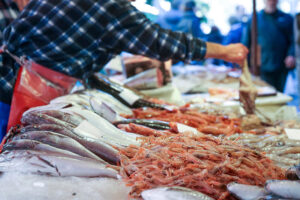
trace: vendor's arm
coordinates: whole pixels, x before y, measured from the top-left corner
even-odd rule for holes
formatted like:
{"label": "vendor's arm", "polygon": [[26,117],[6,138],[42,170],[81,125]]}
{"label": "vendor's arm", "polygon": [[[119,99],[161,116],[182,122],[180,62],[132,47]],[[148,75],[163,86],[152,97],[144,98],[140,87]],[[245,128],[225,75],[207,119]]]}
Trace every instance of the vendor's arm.
{"label": "vendor's arm", "polygon": [[229,62],[232,62],[240,64],[245,60],[248,53],[248,50],[244,45],[240,44],[233,44],[225,46],[219,44],[211,43],[208,42],[207,45],[207,49],[205,58],[213,58],[222,59]]}
{"label": "vendor's arm", "polygon": [[223,59],[230,62],[240,62],[245,59],[248,51],[242,44],[225,46],[212,43],[207,43],[202,40],[195,38],[190,35],[178,32],[174,32],[163,29],[149,20],[141,13],[129,4],[127,0],[122,0],[112,6],[108,6],[107,9],[110,15],[107,34],[101,38],[101,42],[109,49],[116,51],[127,51],[134,54],[139,54],[154,58],[161,60],[175,59],[187,62],[194,60],[200,60],[206,58],[216,58]]}

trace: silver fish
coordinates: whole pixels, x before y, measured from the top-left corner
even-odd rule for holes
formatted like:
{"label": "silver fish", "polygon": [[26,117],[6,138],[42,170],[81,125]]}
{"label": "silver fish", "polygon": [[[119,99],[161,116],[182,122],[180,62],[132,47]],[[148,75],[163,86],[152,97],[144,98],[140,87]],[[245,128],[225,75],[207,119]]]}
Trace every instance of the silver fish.
{"label": "silver fish", "polygon": [[268,192],[279,196],[285,198],[296,199],[300,199],[300,181],[291,181],[285,180],[279,181],[273,180],[267,182],[266,187],[265,187]]}
{"label": "silver fish", "polygon": [[47,144],[42,143],[38,141],[31,140],[25,139],[21,139],[23,140],[17,140],[11,141],[7,143],[3,146],[3,151],[18,150],[30,150],[45,151],[61,153],[73,156],[79,156],[79,155],[66,150],[60,149]]}
{"label": "silver fish", "polygon": [[[40,111],[34,111],[28,112],[24,115],[22,117],[21,122],[24,124],[37,124],[48,123],[52,123],[56,124],[56,121],[60,119],[60,123],[65,122],[63,123],[72,127],[77,126],[84,120],[84,118],[77,115],[73,115],[68,113],[63,112],[59,110],[42,110]],[[53,118],[55,119],[57,119],[53,121]],[[51,119],[52,119],[52,121],[48,120]]]}
{"label": "silver fish", "polygon": [[130,115],[132,114],[132,110],[130,108],[123,104],[121,102],[111,95],[104,92],[102,92],[98,90],[84,90],[83,93],[90,96],[100,100],[104,102],[110,106],[113,110],[120,114],[126,114]]}
{"label": "silver fish", "polygon": [[247,185],[235,183],[231,183],[227,185],[227,188],[231,194],[242,200],[255,200],[259,199],[263,197],[267,194],[266,190],[257,186]]}
{"label": "silver fish", "polygon": [[160,188],[156,188],[143,191],[141,194],[144,200],[213,200],[213,198],[201,193],[187,188],[179,187],[158,187]]}
{"label": "silver fish", "polygon": [[115,164],[119,162],[119,160],[118,151],[111,146],[102,141],[93,139],[91,138],[82,136],[77,134],[73,131],[66,128],[65,127],[53,124],[39,124],[35,125],[29,125],[21,129],[20,132],[23,133],[30,131],[49,131],[61,134],[69,137],[72,138],[91,151],[101,158],[108,162],[112,164]]}
{"label": "silver fish", "polygon": [[71,106],[86,108],[86,109],[90,109],[89,100],[90,96],[83,94],[69,94],[64,96],[58,97],[50,101],[50,105],[53,104],[59,104],[68,103],[73,105]]}
{"label": "silver fish", "polygon": [[103,160],[87,149],[82,145],[75,140],[69,137],[56,133],[48,131],[30,131],[32,132],[27,132],[23,134],[20,134],[14,137],[13,140],[23,140],[21,139],[35,140],[45,144],[48,144],[54,147],[66,150],[82,156],[90,158],[101,161],[101,162],[106,163]]}
{"label": "silver fish", "polygon": [[39,124],[53,124],[57,125],[62,126],[71,130],[72,129],[76,127],[76,125],[58,119],[54,117],[50,116],[49,115],[38,112],[30,112],[29,114],[23,115],[21,120],[22,124],[26,125]]}
{"label": "silver fish", "polygon": [[104,102],[99,99],[95,98],[96,97],[91,97],[90,100],[90,105],[92,109],[93,113],[94,112],[105,119],[112,123],[116,121],[119,121],[124,119],[114,110],[108,105]]}
{"label": "silver fish", "polygon": [[5,172],[14,172],[31,173],[47,175],[56,176],[66,176],[89,177],[104,177],[117,178],[117,172],[98,161],[91,159],[78,156],[72,156],[67,154],[50,152],[46,152],[27,150],[12,151],[5,152],[0,155],[0,171]]}

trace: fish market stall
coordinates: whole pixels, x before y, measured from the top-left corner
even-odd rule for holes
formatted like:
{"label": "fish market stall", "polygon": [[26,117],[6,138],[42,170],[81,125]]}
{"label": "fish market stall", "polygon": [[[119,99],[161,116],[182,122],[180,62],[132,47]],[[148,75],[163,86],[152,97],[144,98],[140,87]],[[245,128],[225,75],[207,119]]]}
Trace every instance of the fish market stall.
{"label": "fish market stall", "polygon": [[[160,198],[169,199],[193,199],[206,200],[272,198],[277,197],[299,199],[299,186],[300,166],[299,152],[300,144],[297,140],[288,139],[284,132],[284,127],[297,128],[295,124],[280,124],[277,131],[269,130],[262,133],[254,129],[244,129],[241,116],[230,116],[224,113],[201,112],[189,105],[180,106],[145,96],[135,90],[123,86],[100,74],[95,74],[84,84],[89,88],[52,99],[49,104],[31,108],[23,113],[20,124],[11,128],[1,144],[0,165],[1,177],[0,199],[20,199],[25,196],[31,199],[80,199],[84,198],[117,200],[124,199],[134,199],[155,200]],[[18,187],[19,194],[10,190]]]}

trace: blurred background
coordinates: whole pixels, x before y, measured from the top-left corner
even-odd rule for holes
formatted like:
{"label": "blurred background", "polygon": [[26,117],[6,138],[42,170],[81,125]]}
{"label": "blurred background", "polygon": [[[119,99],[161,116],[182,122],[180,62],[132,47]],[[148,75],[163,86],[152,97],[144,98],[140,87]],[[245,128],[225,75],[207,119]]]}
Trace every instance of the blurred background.
{"label": "blurred background", "polygon": [[[188,32],[198,37],[207,41],[225,44],[236,43],[241,42],[245,29],[253,12],[253,7],[252,0],[226,0],[193,0],[194,4],[189,4],[190,0],[136,0],[133,4],[136,8],[145,13],[146,16],[153,21],[159,24],[164,28],[176,31]],[[296,56],[296,67],[288,72],[284,93],[292,96],[294,100],[290,104],[299,106],[300,86],[298,78],[300,74],[300,60],[299,56]],[[297,13],[299,16],[300,10],[300,0],[279,0],[278,8],[282,11],[289,14],[296,19]],[[200,62],[191,63],[197,65],[205,65],[212,64],[216,66],[236,67],[231,64],[218,60],[209,60],[204,63]],[[297,30],[297,26],[295,26],[295,37],[296,55],[299,54],[299,45],[300,39],[298,39],[299,30]],[[256,0],[256,9],[258,12],[264,9],[265,4],[263,0]],[[297,23],[295,19],[295,24]]]}

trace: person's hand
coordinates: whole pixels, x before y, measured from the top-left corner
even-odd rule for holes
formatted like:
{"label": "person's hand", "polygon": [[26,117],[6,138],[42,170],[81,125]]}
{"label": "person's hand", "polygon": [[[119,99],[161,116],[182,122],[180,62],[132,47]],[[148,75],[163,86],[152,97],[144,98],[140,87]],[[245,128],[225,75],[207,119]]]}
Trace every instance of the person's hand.
{"label": "person's hand", "polygon": [[293,69],[295,66],[296,62],[294,57],[292,56],[288,56],[284,59],[286,60],[284,61],[287,68],[289,69]]}
{"label": "person's hand", "polygon": [[249,50],[244,45],[239,43],[237,44],[232,44],[225,46],[219,44],[207,42],[207,50],[205,58],[212,58],[221,59],[228,62],[236,63],[240,65],[242,65],[245,60],[246,59],[249,52]]}
{"label": "person's hand", "polygon": [[248,48],[246,47],[242,44],[238,43],[239,44],[231,44],[224,47],[224,51],[225,51],[223,59],[228,62],[236,63],[240,65],[244,64],[243,63],[247,58],[247,56],[249,52]]}

